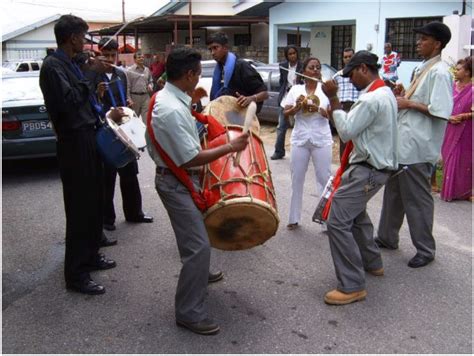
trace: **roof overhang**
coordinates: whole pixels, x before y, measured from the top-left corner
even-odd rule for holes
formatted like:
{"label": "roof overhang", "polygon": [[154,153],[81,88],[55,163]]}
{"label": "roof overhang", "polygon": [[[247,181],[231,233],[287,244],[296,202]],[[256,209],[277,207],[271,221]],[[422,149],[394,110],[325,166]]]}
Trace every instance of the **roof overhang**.
{"label": "roof overhang", "polygon": [[[154,16],[130,22],[120,33],[122,35],[128,35],[132,36],[136,34],[159,33],[168,33],[173,31],[176,25],[178,30],[189,30],[189,15],[167,15],[165,16]],[[269,23],[268,16],[218,16],[192,15],[192,24],[193,30],[196,30],[212,26],[220,26],[224,27],[235,26],[247,26],[253,23]],[[119,24],[98,30],[90,31],[89,34],[96,36],[110,36],[115,34],[123,24]]]}

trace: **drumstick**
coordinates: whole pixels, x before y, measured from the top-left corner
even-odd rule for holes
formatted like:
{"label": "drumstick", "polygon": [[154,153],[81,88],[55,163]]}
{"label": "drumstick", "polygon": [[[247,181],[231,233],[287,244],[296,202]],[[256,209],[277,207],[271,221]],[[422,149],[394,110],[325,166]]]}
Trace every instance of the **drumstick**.
{"label": "drumstick", "polygon": [[[244,125],[242,133],[244,134],[248,133],[249,129],[256,114],[257,108],[256,104],[253,100],[249,105],[246,112],[245,117]],[[243,151],[239,151],[236,156],[235,160],[234,161],[234,166],[238,166],[240,164],[240,160],[241,152]]]}
{"label": "drumstick", "polygon": [[[324,82],[320,79],[312,77],[307,76],[301,73],[295,71],[295,74],[311,80],[322,83]],[[284,70],[289,71],[289,69],[282,66],[279,66],[279,68]]]}

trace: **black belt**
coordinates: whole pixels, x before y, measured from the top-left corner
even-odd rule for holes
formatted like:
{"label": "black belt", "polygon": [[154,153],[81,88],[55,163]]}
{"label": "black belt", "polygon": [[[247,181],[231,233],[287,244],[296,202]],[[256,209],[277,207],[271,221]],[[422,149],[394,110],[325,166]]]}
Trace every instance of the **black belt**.
{"label": "black belt", "polygon": [[356,162],[358,163],[353,163],[353,165],[359,165],[368,168],[372,170],[375,170],[382,173],[390,174],[396,171],[388,169],[378,169],[374,167],[367,162]]}
{"label": "black belt", "polygon": [[131,92],[131,94],[136,95],[145,95],[149,93],[146,92],[139,92],[141,93],[137,92]]}
{"label": "black belt", "polygon": [[[169,174],[174,175],[174,174],[169,168],[165,167],[158,167],[157,165],[156,169],[156,173],[159,174],[163,175],[167,175]],[[193,169],[188,169],[190,170],[185,170],[188,175],[199,175],[201,172],[201,170]]]}

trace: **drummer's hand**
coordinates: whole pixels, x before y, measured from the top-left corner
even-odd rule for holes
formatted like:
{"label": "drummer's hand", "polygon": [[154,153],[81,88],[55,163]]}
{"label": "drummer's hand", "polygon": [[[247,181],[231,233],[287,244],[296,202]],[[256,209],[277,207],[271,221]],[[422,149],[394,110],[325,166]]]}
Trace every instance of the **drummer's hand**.
{"label": "drummer's hand", "polygon": [[327,81],[322,84],[322,89],[325,95],[329,98],[335,97],[337,96],[338,86],[336,81],[332,79]]}
{"label": "drummer's hand", "polygon": [[127,99],[127,107],[131,107],[135,104],[134,103],[132,99]]}
{"label": "drummer's hand", "polygon": [[239,94],[241,93],[236,92],[237,98],[237,104],[241,107],[246,107],[253,101],[254,101],[255,97],[254,95],[250,96],[246,96]]}
{"label": "drummer's hand", "polygon": [[231,150],[231,152],[237,152],[241,151],[246,148],[247,144],[248,146],[248,141],[249,135],[248,133],[244,133],[229,142]]}
{"label": "drummer's hand", "polygon": [[123,107],[119,107],[117,108],[112,108],[110,111],[109,115],[110,119],[119,124],[122,120],[122,117],[127,116],[124,111]]}
{"label": "drummer's hand", "polygon": [[108,86],[106,82],[100,82],[97,86],[97,94],[99,98],[101,98],[103,97],[106,90],[107,90],[107,86]]}

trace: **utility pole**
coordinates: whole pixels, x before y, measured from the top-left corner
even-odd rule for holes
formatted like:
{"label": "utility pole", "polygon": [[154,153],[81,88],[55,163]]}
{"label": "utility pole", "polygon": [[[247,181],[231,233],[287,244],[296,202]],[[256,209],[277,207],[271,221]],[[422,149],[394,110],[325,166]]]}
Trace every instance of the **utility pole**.
{"label": "utility pole", "polygon": [[[125,18],[125,0],[122,0],[122,19],[124,25],[126,21]],[[123,37],[124,53],[126,53],[126,35],[124,32]]]}
{"label": "utility pole", "polygon": [[189,29],[190,45],[191,49],[193,46],[193,41],[192,24],[192,0],[189,0]]}

